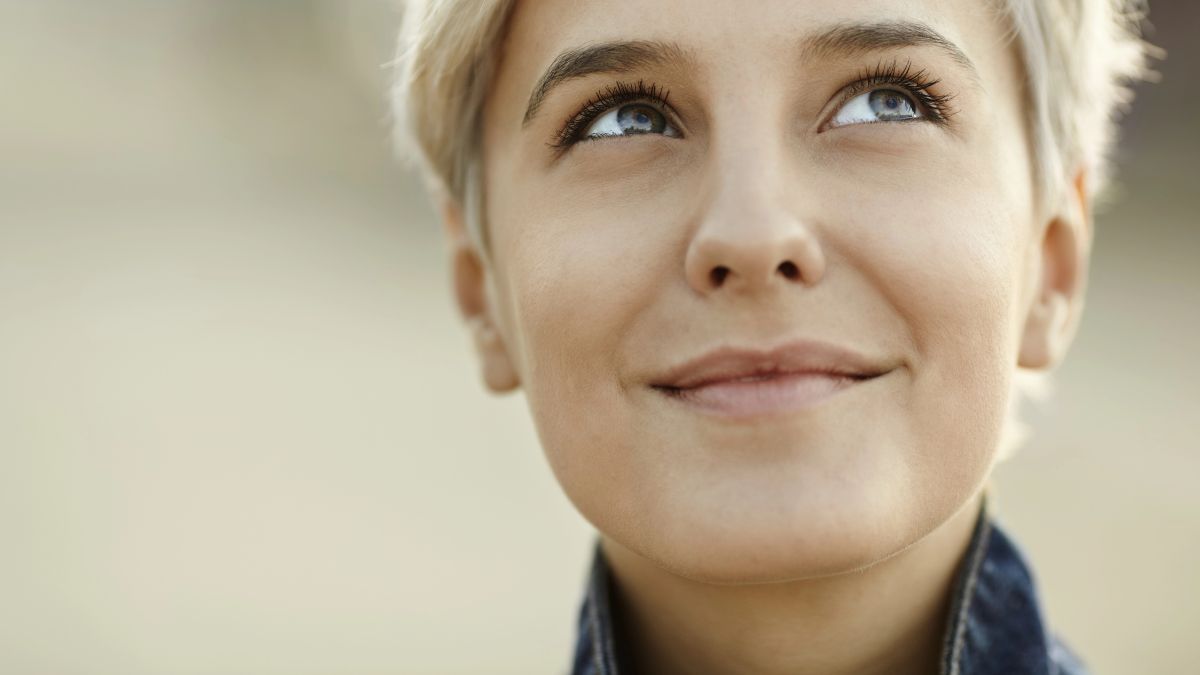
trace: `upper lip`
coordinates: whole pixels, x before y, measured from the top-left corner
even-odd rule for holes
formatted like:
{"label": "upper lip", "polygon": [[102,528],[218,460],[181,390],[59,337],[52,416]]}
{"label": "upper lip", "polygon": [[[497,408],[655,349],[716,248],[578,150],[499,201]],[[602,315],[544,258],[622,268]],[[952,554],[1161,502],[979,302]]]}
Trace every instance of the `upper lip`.
{"label": "upper lip", "polygon": [[689,389],[720,382],[758,376],[811,373],[864,379],[885,373],[890,369],[855,351],[829,343],[809,340],[801,340],[786,343],[769,349],[741,348],[727,345],[714,349],[671,368],[653,381],[651,386],[675,389]]}

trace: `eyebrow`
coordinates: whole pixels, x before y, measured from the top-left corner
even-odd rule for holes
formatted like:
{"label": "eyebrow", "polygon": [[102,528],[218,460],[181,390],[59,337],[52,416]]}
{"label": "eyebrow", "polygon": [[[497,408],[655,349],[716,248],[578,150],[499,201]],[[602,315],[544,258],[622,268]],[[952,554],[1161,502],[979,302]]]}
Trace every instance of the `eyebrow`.
{"label": "eyebrow", "polygon": [[536,114],[541,104],[552,89],[562,82],[596,73],[610,73],[625,72],[653,66],[659,66],[672,62],[686,62],[691,59],[677,43],[645,40],[600,43],[567,50],[558,55],[534,87],[522,124],[526,126]]}
{"label": "eyebrow", "polygon": [[802,55],[806,59],[841,54],[856,54],[892,48],[920,46],[931,46],[940,50],[965,69],[977,82],[979,76],[974,64],[964,51],[952,41],[927,24],[915,21],[890,21],[873,23],[840,23],[804,39]]}
{"label": "eyebrow", "polygon": [[[677,43],[651,40],[605,42],[569,49],[560,53],[542,75],[533,88],[522,123],[523,128],[531,121],[550,92],[558,85],[569,80],[597,73],[617,73],[674,63],[690,63],[690,54]],[[813,33],[801,39],[801,53],[804,60],[833,56],[859,54],[899,47],[930,46],[940,49],[965,69],[975,82],[979,81],[978,71],[965,52],[953,42],[927,24],[915,21],[902,20],[870,23],[840,23]]]}

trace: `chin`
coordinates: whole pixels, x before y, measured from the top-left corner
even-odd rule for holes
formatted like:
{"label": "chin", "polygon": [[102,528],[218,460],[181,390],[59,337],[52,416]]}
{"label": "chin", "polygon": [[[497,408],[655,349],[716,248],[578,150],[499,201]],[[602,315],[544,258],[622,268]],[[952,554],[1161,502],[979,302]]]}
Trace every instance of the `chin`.
{"label": "chin", "polygon": [[841,484],[836,501],[830,501],[817,494],[772,500],[769,490],[734,501],[694,500],[679,504],[663,525],[629,533],[617,541],[676,575],[699,582],[722,585],[784,582],[844,574],[867,568],[903,550],[924,535],[916,513],[879,496],[887,490],[872,494],[867,490],[857,498]]}

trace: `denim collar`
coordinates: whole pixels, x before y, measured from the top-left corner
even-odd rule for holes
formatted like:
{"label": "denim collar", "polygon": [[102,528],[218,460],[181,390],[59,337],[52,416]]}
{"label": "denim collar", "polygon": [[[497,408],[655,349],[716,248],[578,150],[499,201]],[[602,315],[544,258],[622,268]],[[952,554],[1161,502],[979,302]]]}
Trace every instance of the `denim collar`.
{"label": "denim collar", "polygon": [[[943,646],[938,675],[1089,675],[1078,656],[1045,624],[1033,573],[1024,554],[989,511],[989,495],[985,492],[968,549],[958,569],[953,586],[953,599],[943,634]],[[634,675],[619,671],[610,604],[611,573],[597,537],[593,546],[592,563],[579,613],[571,675]]]}

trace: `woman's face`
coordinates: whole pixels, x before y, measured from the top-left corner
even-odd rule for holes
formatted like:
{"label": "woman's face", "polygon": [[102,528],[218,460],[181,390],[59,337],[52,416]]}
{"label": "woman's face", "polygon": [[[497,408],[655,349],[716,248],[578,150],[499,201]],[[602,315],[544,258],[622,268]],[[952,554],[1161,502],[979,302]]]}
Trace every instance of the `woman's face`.
{"label": "woman's face", "polygon": [[[488,313],[528,400],[547,458],[570,501],[604,535],[686,577],[716,582],[785,580],[842,572],[875,562],[918,540],[952,516],[982,486],[997,448],[1032,291],[1038,238],[1018,60],[990,3],[928,0],[682,1],[630,3],[542,0],[517,2],[484,112],[483,175],[491,253],[482,278]],[[799,341],[824,342],[858,354],[820,362],[876,377],[852,379],[794,372],[814,365],[803,346],[776,361],[761,352]],[[749,351],[711,371],[680,372],[680,365],[722,347]],[[730,381],[750,370],[759,380]]]}

